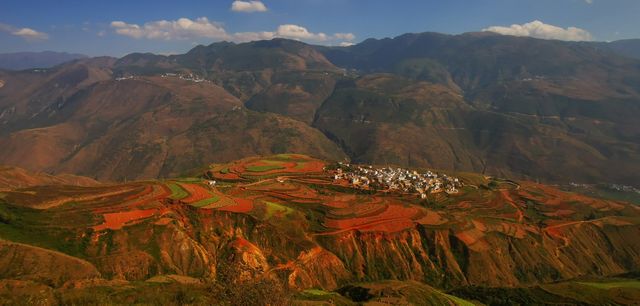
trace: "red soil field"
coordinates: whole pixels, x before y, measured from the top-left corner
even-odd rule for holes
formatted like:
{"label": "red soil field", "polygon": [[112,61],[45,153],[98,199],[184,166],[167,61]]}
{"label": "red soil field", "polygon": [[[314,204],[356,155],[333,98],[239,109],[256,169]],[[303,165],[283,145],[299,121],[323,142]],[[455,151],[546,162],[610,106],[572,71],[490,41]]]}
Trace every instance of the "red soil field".
{"label": "red soil field", "polygon": [[299,169],[292,169],[295,170],[291,172],[294,172],[302,173],[319,172],[324,172],[323,168],[325,167],[325,163],[318,161],[309,161],[304,163],[302,167]]}
{"label": "red soil field", "polygon": [[364,232],[373,231],[380,232],[393,233],[402,231],[410,228],[414,226],[414,221],[407,219],[398,219],[394,220],[384,220],[379,223],[374,223],[363,226],[358,228],[359,231]]}
{"label": "red soil field", "polygon": [[253,200],[247,199],[238,198],[234,198],[235,205],[230,205],[218,208],[216,210],[223,211],[237,213],[247,213],[253,210],[254,206],[253,204]]}
{"label": "red soil field", "polygon": [[124,212],[112,213],[104,214],[103,216],[105,220],[103,224],[93,227],[94,231],[99,231],[107,229],[115,230],[120,229],[124,226],[139,220],[148,218],[154,215],[159,210],[155,209],[149,209],[145,210],[135,210]]}
{"label": "red soil field", "polygon": [[441,214],[431,211],[427,211],[425,216],[418,220],[416,220],[416,222],[424,225],[439,225],[447,223],[448,221],[447,219],[441,216]]}
{"label": "red soil field", "polygon": [[[296,156],[292,159],[304,160],[302,161],[290,161],[275,159],[274,160],[257,158],[250,158],[235,162],[228,167],[228,173],[224,174],[214,170],[214,177],[226,179],[242,178],[244,176],[250,177],[261,176],[266,176],[278,174],[289,174],[322,173],[326,163],[317,160],[311,159],[305,156]],[[253,167],[268,167],[270,166],[277,166],[281,169],[275,169],[255,172],[247,170]],[[321,181],[318,183],[327,183],[327,181]]]}
{"label": "red soil field", "polygon": [[349,203],[346,207],[338,209],[333,209],[329,211],[329,214],[336,216],[345,216],[354,215],[359,217],[374,216],[378,215],[386,210],[388,205],[384,203],[382,199],[378,197],[367,199],[367,202],[360,201],[356,200]]}
{"label": "red soil field", "polygon": [[154,224],[163,226],[168,224],[174,220],[175,219],[169,218],[162,218],[160,219],[154,223]]}
{"label": "red soil field", "polygon": [[329,207],[336,208],[345,208],[349,207],[351,203],[357,199],[356,195],[346,194],[340,194],[342,195],[337,195],[333,197],[333,200],[328,201],[324,203],[324,205]]}
{"label": "red soil field", "polygon": [[125,201],[118,205],[113,205],[106,207],[94,209],[94,213],[104,214],[110,212],[116,212],[123,209],[121,207],[132,208],[139,208],[158,200],[163,199],[169,196],[171,192],[166,186],[159,184],[155,184],[153,185],[146,185],[144,189],[139,193],[133,194],[125,198]]}
{"label": "red soil field", "polygon": [[[600,210],[609,208],[615,210],[624,208],[624,205],[608,200],[602,200],[588,197],[584,195],[574,193],[564,192],[558,189],[547,186],[529,182],[522,185],[527,187],[525,188],[520,188],[519,193],[528,198],[530,198],[538,202],[551,206],[561,205],[573,202],[577,202],[588,205]],[[528,190],[536,191],[544,194],[544,197],[528,192]]]}
{"label": "red soil field", "polygon": [[166,186],[162,184],[156,184],[147,187],[151,187],[151,191],[137,198],[133,200],[135,201],[129,205],[140,206],[146,204],[152,201],[169,197],[171,193],[170,189]]}
{"label": "red soil field", "polygon": [[456,233],[456,237],[462,241],[472,250],[480,252],[485,251],[489,249],[489,245],[483,239],[484,233],[476,228],[471,229],[462,232]]}
{"label": "red soil field", "polygon": [[198,184],[184,183],[177,183],[182,187],[191,195],[181,201],[189,204],[197,202],[202,200],[207,199],[212,197],[211,193],[204,187]]}
{"label": "red soil field", "polygon": [[399,205],[389,205],[383,212],[373,216],[356,218],[342,219],[335,219],[327,218],[325,221],[325,226],[338,229],[358,229],[370,227],[372,225],[389,221],[397,222],[399,224],[403,224],[402,222],[408,221],[413,224],[412,218],[420,211],[414,207],[406,207]]}
{"label": "red soil field", "polygon": [[142,191],[136,194],[131,195],[125,198],[126,202],[127,201],[138,199],[141,197],[143,197],[148,194],[149,194],[153,191],[153,187],[150,185],[146,185]]}

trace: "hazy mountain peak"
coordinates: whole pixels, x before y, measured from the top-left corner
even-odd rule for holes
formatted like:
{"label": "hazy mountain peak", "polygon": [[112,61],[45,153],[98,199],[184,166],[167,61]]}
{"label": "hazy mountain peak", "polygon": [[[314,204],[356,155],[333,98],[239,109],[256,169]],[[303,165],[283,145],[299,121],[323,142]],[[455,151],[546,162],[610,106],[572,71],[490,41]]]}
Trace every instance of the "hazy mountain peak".
{"label": "hazy mountain peak", "polygon": [[88,57],[85,55],[62,52],[46,51],[41,52],[21,52],[0,54],[0,69],[17,70],[21,70],[35,68],[48,68],[73,60]]}

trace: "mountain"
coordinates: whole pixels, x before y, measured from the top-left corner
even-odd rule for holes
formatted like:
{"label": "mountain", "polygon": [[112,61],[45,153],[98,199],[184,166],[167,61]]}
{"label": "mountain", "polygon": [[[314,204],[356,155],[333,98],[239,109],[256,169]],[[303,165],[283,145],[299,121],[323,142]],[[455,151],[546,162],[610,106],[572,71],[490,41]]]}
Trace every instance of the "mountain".
{"label": "mountain", "polygon": [[212,81],[243,101],[247,107],[253,110],[279,113],[309,123],[313,120],[314,112],[332,91],[336,78],[342,75],[342,71],[331,63],[320,53],[311,46],[297,41],[281,39],[276,39],[269,41],[261,41],[239,44],[224,42],[212,44],[208,46],[197,46],[184,55],[164,56],[149,54],[133,54],[126,56],[118,61],[114,70],[118,75],[136,74],[151,75],[161,73],[192,73]]}
{"label": "mountain", "polygon": [[225,42],[196,47],[185,54],[166,56],[138,52],[119,59],[97,58],[74,61],[45,71],[0,72],[0,145],[9,149],[0,152],[0,163],[51,173],[67,172],[107,180],[168,177],[187,173],[207,163],[224,162],[240,157],[296,151],[325,159],[343,160],[467,171],[553,183],[612,183],[637,186],[640,179],[640,128],[634,120],[640,115],[640,60],[622,56],[595,43],[566,42],[484,33],[454,35],[419,33],[377,40],[372,38],[350,47],[320,47],[283,39],[238,44]]}
{"label": "mountain", "polygon": [[[640,129],[632,120],[640,114],[640,61],[616,55],[587,44],[498,35],[490,33],[469,33],[461,35],[423,33],[403,35],[392,39],[368,40],[348,48],[318,48],[337,66],[357,70],[362,76],[346,88],[340,87],[323,105],[314,124],[334,138],[357,161],[387,161],[396,163],[480,171],[552,181],[589,181],[608,180],[636,184],[640,178],[624,169],[638,169],[640,163],[635,152],[639,149]],[[426,88],[424,81],[448,87],[441,98],[425,95],[427,88],[418,93],[408,93],[418,87]],[[394,75],[384,78],[372,78],[366,74],[389,73]],[[428,107],[430,103],[448,99],[457,101]],[[398,79],[392,87],[378,82],[389,79]],[[376,115],[388,113],[386,119]],[[379,83],[365,85],[373,80]]]}
{"label": "mountain", "polygon": [[520,303],[563,301],[568,304],[596,304],[609,296],[621,304],[633,304],[638,294],[637,280],[616,276],[640,270],[640,241],[636,238],[640,230],[640,208],[624,202],[596,199],[535,183],[505,180],[471,173],[448,172],[463,184],[458,193],[431,192],[423,200],[415,194],[355,188],[344,180],[334,180],[338,165],[294,153],[263,157],[254,157],[211,166],[203,176],[83,187],[73,186],[37,186],[3,191],[0,201],[0,295],[12,300],[18,298],[49,299],[49,303],[177,303],[219,303],[229,298],[231,305],[262,298],[273,304],[284,304],[287,298],[308,301],[412,303],[463,305],[467,300]]}
{"label": "mountain", "polygon": [[0,69],[15,70],[21,70],[37,68],[49,68],[67,62],[88,57],[86,55],[78,54],[74,54],[63,52],[44,51],[42,52],[26,52],[8,53],[0,54]]}
{"label": "mountain", "polygon": [[640,39],[628,39],[624,40],[621,40],[603,43],[595,43],[601,48],[605,48],[624,56],[637,59],[640,59]]}
{"label": "mountain", "polygon": [[182,78],[177,76],[163,77],[156,75],[127,78],[114,77],[114,71],[121,62],[111,58],[95,58],[66,64],[45,72],[24,71],[0,73],[5,85],[1,90],[4,94],[0,99],[0,117],[3,127],[0,137],[0,144],[7,149],[0,151],[0,158],[4,163],[32,170],[45,170],[56,173],[74,173],[104,180],[119,180],[164,177],[181,174],[213,161],[227,161],[239,156],[280,153],[293,150],[331,159],[345,158],[341,150],[320,132],[301,122],[271,113],[261,113],[246,109],[241,101],[213,82]]}

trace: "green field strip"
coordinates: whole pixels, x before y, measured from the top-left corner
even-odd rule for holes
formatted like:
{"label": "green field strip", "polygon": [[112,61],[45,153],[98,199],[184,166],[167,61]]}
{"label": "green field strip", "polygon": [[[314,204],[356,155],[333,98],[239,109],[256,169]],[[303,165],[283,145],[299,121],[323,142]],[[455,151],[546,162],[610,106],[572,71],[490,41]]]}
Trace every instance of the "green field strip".
{"label": "green field strip", "polygon": [[268,218],[272,218],[276,213],[283,213],[284,215],[288,215],[294,212],[295,210],[291,208],[284,205],[272,202],[266,201],[264,201],[266,209],[266,214],[265,216],[268,220]]}
{"label": "green field strip", "polygon": [[617,288],[627,288],[640,289],[640,281],[617,281],[613,282],[576,282],[579,284],[605,290]]}
{"label": "green field strip", "polygon": [[174,200],[181,200],[189,196],[189,193],[184,189],[177,184],[175,183],[168,183],[167,185],[171,191],[172,194],[171,194],[170,198]]}
{"label": "green field strip", "polygon": [[195,207],[200,208],[213,204],[219,201],[220,200],[220,196],[214,195],[213,194],[211,198],[204,199],[197,202],[190,204]]}
{"label": "green field strip", "polygon": [[438,292],[459,306],[475,306],[475,304],[461,298],[448,294],[440,292]]}
{"label": "green field strip", "polygon": [[185,177],[187,178],[182,178],[176,179],[174,180],[180,182],[193,183],[201,182],[204,181],[200,178],[187,177]]}
{"label": "green field strip", "polygon": [[247,171],[252,172],[264,172],[268,171],[284,169],[284,167],[279,165],[266,165],[262,166],[250,166],[246,168]]}

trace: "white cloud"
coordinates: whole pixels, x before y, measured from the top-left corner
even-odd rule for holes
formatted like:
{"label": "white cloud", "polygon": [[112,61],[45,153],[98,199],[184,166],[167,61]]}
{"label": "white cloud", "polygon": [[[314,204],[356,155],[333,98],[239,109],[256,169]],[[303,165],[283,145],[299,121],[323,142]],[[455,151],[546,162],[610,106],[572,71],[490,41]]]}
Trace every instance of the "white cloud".
{"label": "white cloud", "polygon": [[593,4],[593,0],[586,0],[584,1],[588,4]]}
{"label": "white cloud", "polygon": [[[191,20],[187,18],[182,18],[172,21],[163,20],[147,22],[143,25],[131,24],[121,21],[112,21],[110,25],[117,34],[138,39],[181,40],[199,38],[206,38],[214,40],[227,40],[239,42],[243,42],[259,40],[267,40],[275,38],[284,38],[304,41],[314,43],[322,42],[332,44],[339,44],[343,42],[349,42],[355,39],[355,35],[351,33],[336,33],[332,35],[328,35],[324,33],[315,33],[310,31],[306,28],[298,25],[290,24],[281,25],[273,31],[227,33],[223,26],[218,23],[210,21],[205,17],[200,17],[195,20]],[[106,33],[99,33],[98,35],[102,36]]]}
{"label": "white cloud", "polygon": [[593,40],[593,36],[586,30],[574,27],[563,28],[543,23],[543,22],[537,20],[532,22],[520,25],[514,24],[508,27],[500,26],[493,26],[482,30],[498,33],[503,35],[522,36],[526,36],[544,39],[551,39],[569,41],[589,41]]}
{"label": "white cloud", "polygon": [[111,22],[111,27],[114,28],[116,33],[122,35],[132,37],[138,39],[142,38],[153,39],[173,40],[178,39],[187,39],[197,37],[201,37],[215,39],[226,39],[228,36],[224,28],[219,23],[211,22],[205,17],[201,17],[194,20],[183,18],[171,21],[163,20],[148,22],[141,26],[136,24],[129,24],[122,21],[115,21]]}
{"label": "white cloud", "polygon": [[286,24],[284,25],[280,25],[276,31],[276,35],[279,37],[286,38],[301,40],[318,41],[326,41],[329,37],[324,33],[313,33],[309,31],[304,27],[296,25],[290,24]]}
{"label": "white cloud", "polygon": [[232,11],[239,12],[251,13],[254,12],[263,12],[267,11],[267,7],[260,1],[234,1],[232,4],[231,9]]}
{"label": "white cloud", "polygon": [[342,40],[351,41],[355,39],[355,35],[352,33],[336,33],[335,32],[334,37],[340,40]]}
{"label": "white cloud", "polygon": [[342,47],[347,47],[355,45],[354,43],[350,42],[342,42],[338,45]]}
{"label": "white cloud", "polygon": [[276,30],[271,32],[267,31],[259,32],[246,32],[236,33],[231,36],[233,40],[242,42],[260,40],[266,40],[276,38],[284,38],[312,42],[330,42],[328,43],[337,42],[338,44],[351,41],[355,39],[355,35],[351,33],[336,33],[332,35],[328,35],[324,33],[315,33],[310,31],[306,28],[298,25],[288,24],[280,25]]}
{"label": "white cloud", "polygon": [[29,28],[17,28],[13,26],[6,24],[0,23],[0,31],[8,33],[12,35],[17,36],[29,41],[47,40],[49,37],[47,33],[37,31],[33,29]]}
{"label": "white cloud", "polygon": [[272,39],[276,37],[276,33],[274,32],[268,32],[264,31],[266,32],[242,32],[233,34],[233,40],[239,42],[244,42],[260,40],[268,40]]}

